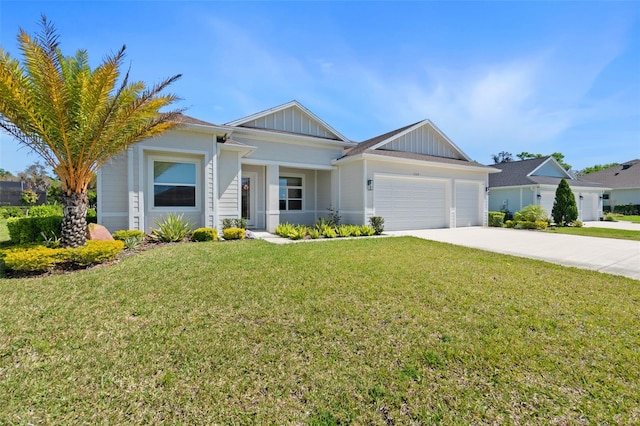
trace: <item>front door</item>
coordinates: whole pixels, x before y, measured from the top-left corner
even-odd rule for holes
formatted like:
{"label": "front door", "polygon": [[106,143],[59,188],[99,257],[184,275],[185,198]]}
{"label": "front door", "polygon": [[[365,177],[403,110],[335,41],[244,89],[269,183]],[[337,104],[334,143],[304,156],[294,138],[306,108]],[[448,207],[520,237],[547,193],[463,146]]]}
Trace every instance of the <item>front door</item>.
{"label": "front door", "polygon": [[241,185],[241,217],[247,220],[247,227],[255,227],[256,205],[255,198],[255,186],[257,183],[257,174],[246,172],[242,174]]}

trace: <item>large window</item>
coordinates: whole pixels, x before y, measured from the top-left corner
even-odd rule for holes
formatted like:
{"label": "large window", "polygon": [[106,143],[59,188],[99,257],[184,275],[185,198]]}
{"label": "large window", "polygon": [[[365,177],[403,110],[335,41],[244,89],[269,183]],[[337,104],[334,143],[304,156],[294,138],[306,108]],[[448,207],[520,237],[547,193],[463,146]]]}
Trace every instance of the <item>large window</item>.
{"label": "large window", "polygon": [[302,177],[279,177],[279,200],[280,210],[289,211],[302,210],[303,202],[303,186]]}
{"label": "large window", "polygon": [[153,161],[154,207],[196,207],[196,164],[189,162]]}

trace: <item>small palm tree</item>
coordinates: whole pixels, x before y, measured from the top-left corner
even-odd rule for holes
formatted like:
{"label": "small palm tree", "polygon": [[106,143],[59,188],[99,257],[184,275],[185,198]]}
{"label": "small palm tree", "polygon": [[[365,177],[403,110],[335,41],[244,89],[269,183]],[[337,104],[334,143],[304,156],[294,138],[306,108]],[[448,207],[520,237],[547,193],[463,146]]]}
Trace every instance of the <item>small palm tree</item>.
{"label": "small palm tree", "polygon": [[40,155],[60,178],[64,211],[61,243],[67,247],[76,247],[86,243],[87,189],[96,170],[111,158],[129,146],[144,139],[158,135],[178,124],[179,109],[163,113],[159,111],[179,99],[174,95],[160,93],[181,76],[177,74],[148,89],[143,82],[129,82],[129,72],[120,80],[120,69],[125,53],[125,45],[116,53],[105,58],[97,68],[91,70],[86,50],[78,50],[74,56],[63,56],[59,48],[58,36],[53,25],[42,15],[40,33],[33,37],[20,28],[18,36],[18,43],[23,56],[23,63],[13,59],[0,45],[0,127],[22,144]]}

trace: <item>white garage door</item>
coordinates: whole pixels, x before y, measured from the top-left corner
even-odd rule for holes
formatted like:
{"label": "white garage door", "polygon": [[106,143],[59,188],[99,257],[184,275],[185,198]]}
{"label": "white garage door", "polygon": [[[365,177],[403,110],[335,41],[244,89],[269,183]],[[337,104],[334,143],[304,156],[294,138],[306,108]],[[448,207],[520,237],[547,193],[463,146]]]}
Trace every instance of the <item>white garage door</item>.
{"label": "white garage door", "polygon": [[399,230],[441,228],[446,227],[446,189],[445,182],[411,177],[385,177],[376,176],[374,182],[374,199],[375,215],[384,217],[385,230]]}
{"label": "white garage door", "polygon": [[598,201],[599,199],[597,194],[582,194],[583,198],[580,202],[579,206],[580,210],[580,221],[591,221],[598,220]]}
{"label": "white garage door", "polygon": [[463,183],[457,182],[455,186],[456,194],[456,227],[478,226],[483,224],[481,218],[482,212],[480,195],[481,187],[478,183]]}

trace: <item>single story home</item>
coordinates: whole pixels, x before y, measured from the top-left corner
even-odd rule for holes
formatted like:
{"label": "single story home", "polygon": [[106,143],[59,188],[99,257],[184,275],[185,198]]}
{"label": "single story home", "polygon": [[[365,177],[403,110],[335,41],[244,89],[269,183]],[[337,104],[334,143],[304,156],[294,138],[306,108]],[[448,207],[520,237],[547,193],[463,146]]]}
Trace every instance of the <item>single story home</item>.
{"label": "single story home", "polygon": [[596,172],[590,173],[582,178],[589,181],[598,183],[608,188],[604,193],[604,206],[609,206],[613,208],[617,205],[640,205],[640,160],[636,159]]}
{"label": "single story home", "polygon": [[180,126],[160,136],[148,139],[128,148],[99,170],[97,179],[98,221],[110,230],[129,229],[149,230],[168,212],[181,213],[196,226],[220,228],[224,218],[246,218],[249,227],[273,232],[279,223],[312,224],[333,209],[341,215],[343,223],[365,224],[371,216],[383,216],[386,230],[473,226],[486,224],[488,175],[500,171],[473,161],[429,120],[423,120],[358,144],[348,139],[296,101],[293,101],[220,126],[183,115]]}
{"label": "single story home", "polygon": [[565,169],[552,157],[550,156],[539,158],[501,163],[491,166],[502,170],[502,173],[489,175],[489,211],[507,211],[514,213],[529,205],[541,205],[550,217],[551,216],[556,190],[562,178],[566,180],[574,194],[579,213],[578,219],[582,221],[598,220],[602,217],[603,205],[603,193],[608,189],[599,183],[589,182],[578,179]]}

